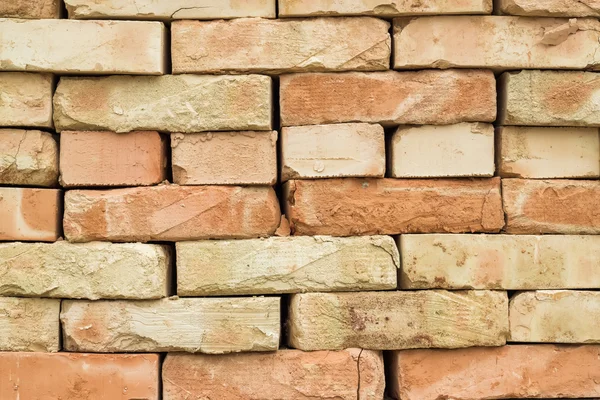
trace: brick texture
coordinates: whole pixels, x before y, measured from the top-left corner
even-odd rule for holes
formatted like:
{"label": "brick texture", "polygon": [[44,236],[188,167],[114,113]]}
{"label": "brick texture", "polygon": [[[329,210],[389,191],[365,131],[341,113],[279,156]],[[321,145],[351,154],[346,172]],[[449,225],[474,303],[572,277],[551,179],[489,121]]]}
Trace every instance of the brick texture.
{"label": "brick texture", "polygon": [[499,11],[505,14],[528,16],[540,16],[545,17],[549,16],[572,17],[596,17],[600,16],[600,5],[594,1],[578,1],[574,2],[561,0],[499,0]]}
{"label": "brick texture", "polygon": [[61,227],[62,191],[54,189],[12,188],[6,187],[0,187],[0,240],[43,241],[51,242],[57,240],[60,235]]}
{"label": "brick texture", "polygon": [[34,130],[22,130],[0,129],[0,184],[10,185],[39,186],[51,187],[58,183],[58,149],[57,142],[50,133]]}
{"label": "brick texture", "polygon": [[52,101],[54,81],[51,74],[40,74],[20,72],[0,72],[0,87],[2,88],[0,104],[0,125],[11,127],[36,127],[53,128],[52,113]]}
{"label": "brick texture", "polygon": [[0,18],[7,18],[38,19],[44,19],[59,18],[60,14],[61,4],[60,0],[4,0],[0,6]]}
{"label": "brick texture", "polygon": [[59,327],[59,315],[61,304],[61,300],[8,297],[0,297],[0,351],[51,352],[56,352],[60,350]]}

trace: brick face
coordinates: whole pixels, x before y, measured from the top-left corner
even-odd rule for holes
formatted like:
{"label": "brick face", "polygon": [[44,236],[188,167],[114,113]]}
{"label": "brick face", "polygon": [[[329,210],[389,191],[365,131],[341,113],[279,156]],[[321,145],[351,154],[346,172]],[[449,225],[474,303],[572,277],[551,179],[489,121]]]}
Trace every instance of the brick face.
{"label": "brick face", "polygon": [[[59,327],[59,316],[61,301],[57,299],[44,299],[9,297],[0,297],[0,351],[47,352],[56,352],[60,350]],[[0,385],[0,393],[2,389]]]}
{"label": "brick face", "polygon": [[574,2],[559,0],[499,0],[499,11],[506,14],[526,16],[539,16],[546,17],[550,16],[563,17],[595,17],[600,16],[600,7],[595,1],[578,1]]}
{"label": "brick face", "polygon": [[0,129],[0,184],[31,186],[43,186],[48,187],[55,186],[58,182],[58,148],[57,143],[51,133],[34,130],[24,130]]}
{"label": "brick face", "polygon": [[0,125],[11,127],[36,127],[53,128],[52,113],[52,101],[54,80],[51,74],[41,74],[21,72],[0,72],[0,86],[2,89],[2,97],[0,103]]}
{"label": "brick face", "polygon": [[60,0],[5,0],[0,5],[0,18],[7,18],[38,19],[46,19],[59,18],[60,14],[61,6]]}

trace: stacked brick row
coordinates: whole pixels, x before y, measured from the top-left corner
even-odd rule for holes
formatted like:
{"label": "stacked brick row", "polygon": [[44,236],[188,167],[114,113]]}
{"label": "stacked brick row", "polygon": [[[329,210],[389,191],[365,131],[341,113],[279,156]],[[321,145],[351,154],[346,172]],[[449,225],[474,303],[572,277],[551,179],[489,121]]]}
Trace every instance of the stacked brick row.
{"label": "stacked brick row", "polygon": [[382,400],[385,394],[395,399],[558,398],[600,398],[600,105],[599,68],[600,7],[592,2],[499,0],[493,9],[491,0],[442,1],[218,0],[64,0],[65,13],[59,0],[9,0],[0,9],[0,73],[0,291],[0,399],[292,399],[325,398]]}

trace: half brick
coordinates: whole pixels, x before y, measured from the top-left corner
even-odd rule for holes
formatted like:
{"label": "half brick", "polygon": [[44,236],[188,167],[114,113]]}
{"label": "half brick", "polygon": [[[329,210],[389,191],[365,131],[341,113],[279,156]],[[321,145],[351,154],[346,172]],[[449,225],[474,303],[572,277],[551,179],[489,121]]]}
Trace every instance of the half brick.
{"label": "half brick", "polygon": [[58,184],[58,147],[56,141],[50,133],[34,130],[22,130],[0,129],[0,184],[28,186],[39,186],[50,187]]}
{"label": "half brick", "polygon": [[[61,301],[57,299],[32,299],[12,297],[0,297],[0,351],[51,352],[56,352],[60,350],[59,325],[59,317]],[[0,393],[3,390],[0,384]],[[1,382],[4,377],[0,377]]]}
{"label": "half brick", "polygon": [[0,187],[0,240],[40,241],[51,242],[57,240],[61,232],[62,191],[54,189],[16,188]]}
{"label": "half brick", "polygon": [[0,5],[0,18],[7,18],[32,19],[47,19],[60,18],[61,10],[61,0],[5,0]]}
{"label": "half brick", "polygon": [[498,4],[500,13],[506,14],[524,16],[559,17],[596,17],[600,16],[600,5],[594,1],[577,1],[551,0],[499,0]]}
{"label": "half brick", "polygon": [[53,128],[52,113],[53,109],[52,104],[52,99],[54,88],[54,80],[52,74],[42,74],[19,72],[0,72],[0,86],[2,89],[2,100],[0,103],[0,125],[12,127],[36,127]]}

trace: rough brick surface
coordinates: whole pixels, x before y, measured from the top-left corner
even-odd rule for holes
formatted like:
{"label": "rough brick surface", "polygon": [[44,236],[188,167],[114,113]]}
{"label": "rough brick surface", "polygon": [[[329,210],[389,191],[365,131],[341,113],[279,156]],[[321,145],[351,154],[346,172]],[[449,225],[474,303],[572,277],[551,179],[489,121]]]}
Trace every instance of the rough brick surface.
{"label": "rough brick surface", "polygon": [[350,349],[336,352],[305,352],[294,350],[282,350],[275,353],[261,354],[239,354],[227,356],[219,356],[168,354],[163,366],[163,378],[164,382],[163,395],[164,400],[188,400],[190,395],[196,398],[217,398],[224,399],[235,398],[251,400],[304,399],[312,398],[319,399],[331,398],[340,399],[382,400],[385,382],[382,353],[358,349]]}
{"label": "rough brick surface", "polygon": [[380,123],[388,126],[402,124],[437,124],[442,125],[463,122],[493,122],[496,116],[496,96],[495,79],[491,71],[474,70],[456,71],[458,70],[443,71],[396,72],[392,71],[368,73],[352,72],[336,74],[294,74],[282,76],[280,82],[280,95],[281,121],[283,126],[322,124],[345,122],[363,122]]}
{"label": "rough brick surface", "polygon": [[287,182],[284,188],[286,200],[286,213],[296,235],[322,235],[345,236],[377,234],[459,232],[498,232],[504,225],[504,217],[500,192],[500,180],[496,178],[488,179],[458,181],[452,180],[343,179],[306,181],[296,180]]}
{"label": "rough brick surface", "polygon": [[507,290],[600,288],[600,275],[595,272],[596,266],[600,264],[600,236],[545,235],[541,236],[525,235],[461,235],[432,234],[428,235],[402,235],[399,240],[402,268],[399,282],[402,289],[502,289]]}
{"label": "rough brick surface", "polygon": [[34,130],[22,130],[0,129],[0,184],[9,185],[36,186],[55,186],[58,182],[58,147],[56,141],[50,133]]}
{"label": "rough brick surface", "polygon": [[54,241],[60,236],[61,226],[62,191],[54,189],[12,188],[0,187],[0,240],[47,241]]}
{"label": "rough brick surface", "polygon": [[475,346],[499,346],[505,344],[508,331],[508,299],[505,292],[481,291],[449,292],[445,291],[423,291],[399,292],[369,292],[332,294],[320,293],[296,294],[291,297],[289,311],[289,333],[288,342],[291,347],[307,351],[318,350],[334,350],[352,347],[370,349],[455,348]]}
{"label": "rough brick surface", "polygon": [[171,241],[202,239],[246,238],[272,235],[280,223],[281,214],[276,194],[272,188],[264,187],[215,186],[191,187],[172,185],[162,185],[153,187],[118,189],[102,191],[88,190],[70,190],[65,195],[64,231],[67,239],[74,242],[83,242],[97,240],[124,241],[148,241],[152,240]]}
{"label": "rough brick surface", "polygon": [[587,16],[596,17],[600,16],[600,4],[595,0],[568,1],[562,0],[499,0],[498,5],[500,13],[513,15],[532,16],[540,16],[545,17],[549,16],[562,17],[583,17]]}
{"label": "rough brick surface", "polygon": [[39,19],[45,19],[60,18],[61,3],[60,0],[4,0],[0,5],[0,17],[5,18]]}
{"label": "rough brick surface", "polygon": [[[53,299],[31,299],[11,297],[0,297],[0,351],[52,352],[60,351],[59,330],[59,316],[61,301]],[[2,389],[0,384],[0,394]]]}
{"label": "rough brick surface", "polygon": [[219,73],[262,72],[277,73],[290,72],[362,70],[366,71],[387,70],[390,64],[391,42],[388,22],[375,18],[366,17],[362,18],[327,18],[292,20],[240,19],[228,21],[180,21],[172,23],[172,57],[174,73]]}
{"label": "rough brick surface", "polygon": [[271,78],[264,76],[230,76],[166,75],[159,77],[132,77],[124,76],[77,78],[61,78],[54,99],[54,118],[57,130],[105,130],[119,132],[128,132],[138,130],[150,130],[191,133],[214,130],[271,130]]}
{"label": "rough brick surface", "polygon": [[52,113],[53,77],[49,74],[42,74],[19,72],[0,72],[0,125],[4,126],[19,127],[40,127],[53,128]]}
{"label": "rough brick surface", "polygon": [[155,352],[180,351],[218,354],[245,351],[273,351],[278,348],[280,331],[280,299],[277,297],[261,298],[225,298],[167,299],[152,301],[107,301],[91,302],[64,300],[60,317],[63,329],[63,344],[67,351],[115,352]]}

